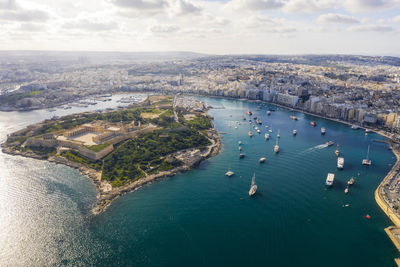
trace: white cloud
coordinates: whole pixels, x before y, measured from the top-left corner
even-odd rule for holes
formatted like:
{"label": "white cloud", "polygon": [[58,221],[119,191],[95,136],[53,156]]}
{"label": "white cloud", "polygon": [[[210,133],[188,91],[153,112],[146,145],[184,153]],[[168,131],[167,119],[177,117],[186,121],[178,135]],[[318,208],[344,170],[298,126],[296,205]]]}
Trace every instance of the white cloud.
{"label": "white cloud", "polygon": [[395,17],[391,20],[395,23],[400,23],[400,15]]}
{"label": "white cloud", "polygon": [[159,25],[154,25],[150,27],[150,31],[154,33],[171,33],[176,32],[180,29],[179,26],[175,25],[165,24],[157,24]]}
{"label": "white cloud", "polygon": [[384,25],[379,25],[372,24],[368,25],[363,25],[353,26],[348,28],[349,31],[358,32],[389,32],[394,31],[394,28],[390,26]]}
{"label": "white cloud", "polygon": [[354,13],[372,12],[375,11],[390,8],[399,7],[399,3],[400,4],[398,0],[346,0],[344,4],[344,7],[350,11]]}
{"label": "white cloud", "polygon": [[303,12],[308,13],[319,12],[331,9],[335,9],[339,7],[339,1],[329,0],[290,0],[285,4],[284,9],[285,11],[291,13],[298,13]]}
{"label": "white cloud", "polygon": [[357,18],[350,16],[339,14],[330,13],[326,14],[323,14],[319,16],[316,20],[317,23],[322,24],[351,24],[360,23],[360,22]]}
{"label": "white cloud", "polygon": [[233,9],[236,10],[242,10],[240,11],[246,10],[250,10],[254,11],[261,10],[265,10],[278,9],[284,6],[284,2],[280,0],[233,0],[227,4],[228,7]]}
{"label": "white cloud", "polygon": [[68,22],[62,25],[63,29],[82,30],[94,32],[108,31],[118,29],[118,24],[114,22],[111,21],[107,22],[94,21],[86,19],[78,19],[80,20],[72,21]]}
{"label": "white cloud", "polygon": [[0,20],[17,21],[21,21],[25,22],[32,21],[47,21],[50,17],[48,13],[43,11],[37,10],[24,10],[20,9],[22,10],[16,10],[4,11],[0,12]]}
{"label": "white cloud", "polygon": [[184,0],[176,0],[169,3],[169,9],[171,14],[174,15],[182,16],[183,15],[196,14],[200,14],[202,10],[202,8],[196,5],[191,3]]}
{"label": "white cloud", "polygon": [[6,10],[14,10],[18,8],[19,8],[19,6],[16,1],[17,0],[0,0],[0,11],[1,9]]}

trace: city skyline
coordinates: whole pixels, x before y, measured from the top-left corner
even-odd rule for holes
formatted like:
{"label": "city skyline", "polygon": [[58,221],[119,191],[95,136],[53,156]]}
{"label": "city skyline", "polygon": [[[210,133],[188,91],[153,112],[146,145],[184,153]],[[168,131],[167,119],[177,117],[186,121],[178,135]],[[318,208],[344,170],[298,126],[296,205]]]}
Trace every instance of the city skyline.
{"label": "city skyline", "polygon": [[211,1],[159,0],[110,0],[77,2],[63,1],[54,2],[46,0],[25,1],[21,0],[0,0],[0,33],[3,37],[0,42],[0,50],[47,50],[80,51],[190,51],[209,54],[337,54],[398,55],[397,48],[400,44],[400,0],[347,0],[343,1],[319,0],[245,0]]}

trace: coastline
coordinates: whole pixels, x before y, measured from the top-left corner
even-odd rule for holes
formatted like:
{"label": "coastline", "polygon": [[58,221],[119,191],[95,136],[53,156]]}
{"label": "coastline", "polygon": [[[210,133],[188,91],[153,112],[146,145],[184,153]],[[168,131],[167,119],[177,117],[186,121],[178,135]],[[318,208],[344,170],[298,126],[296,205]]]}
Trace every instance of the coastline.
{"label": "coastline", "polygon": [[[96,215],[106,210],[111,204],[115,200],[120,196],[136,190],[145,185],[164,178],[173,176],[179,173],[185,172],[190,170],[197,166],[202,161],[218,154],[221,149],[221,139],[214,127],[207,132],[211,135],[211,138],[207,137],[211,142],[204,153],[201,154],[201,158],[189,165],[188,164],[169,170],[150,175],[116,188],[112,188],[111,184],[107,181],[101,181],[101,172],[79,163],[69,161],[62,157],[53,156],[49,157],[41,156],[31,152],[25,152],[12,150],[7,147],[2,147],[2,152],[11,155],[16,155],[28,158],[32,158],[40,160],[44,160],[58,164],[62,164],[76,169],[84,176],[91,180],[97,191],[96,203],[92,211]],[[197,150],[197,148],[187,149],[190,150]]]}

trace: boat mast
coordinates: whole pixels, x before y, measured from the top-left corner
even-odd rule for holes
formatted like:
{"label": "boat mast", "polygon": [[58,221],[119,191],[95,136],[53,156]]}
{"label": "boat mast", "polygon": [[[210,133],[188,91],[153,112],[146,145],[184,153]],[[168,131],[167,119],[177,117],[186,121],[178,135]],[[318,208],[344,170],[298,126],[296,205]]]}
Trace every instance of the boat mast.
{"label": "boat mast", "polygon": [[253,186],[255,183],[255,173],[253,173],[253,175],[251,185]]}
{"label": "boat mast", "polygon": [[367,160],[369,160],[369,157],[370,145],[368,145],[367,156]]}

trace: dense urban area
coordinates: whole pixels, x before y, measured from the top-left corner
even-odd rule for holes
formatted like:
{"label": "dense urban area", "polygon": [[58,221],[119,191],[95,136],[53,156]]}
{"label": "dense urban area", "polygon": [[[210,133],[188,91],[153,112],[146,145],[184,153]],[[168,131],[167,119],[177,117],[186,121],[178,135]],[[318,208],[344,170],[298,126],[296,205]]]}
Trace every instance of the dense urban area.
{"label": "dense urban area", "polygon": [[155,92],[169,94],[184,93],[267,101],[327,117],[363,125],[379,127],[391,132],[399,132],[400,126],[399,106],[400,102],[400,59],[391,57],[342,56],[338,55],[324,56],[209,56],[186,53],[171,56],[162,55],[156,60],[145,60],[141,57],[129,54],[73,54],[69,55],[59,54],[28,54],[21,52],[4,57],[0,62],[0,110],[23,110],[47,108],[62,105],[66,108],[72,103],[76,105],[88,105],[107,100],[104,95],[120,92]]}

